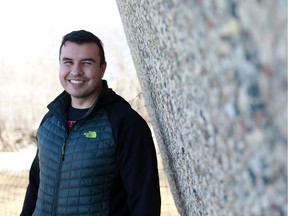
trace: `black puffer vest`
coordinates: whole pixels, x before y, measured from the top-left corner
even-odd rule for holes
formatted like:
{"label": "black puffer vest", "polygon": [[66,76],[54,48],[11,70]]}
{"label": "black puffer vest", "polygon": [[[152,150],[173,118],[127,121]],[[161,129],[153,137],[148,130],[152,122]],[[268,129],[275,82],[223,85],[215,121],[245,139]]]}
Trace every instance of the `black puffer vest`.
{"label": "black puffer vest", "polygon": [[36,207],[33,215],[47,215],[51,216],[51,209],[54,215],[60,216],[97,215],[101,216],[109,215],[109,199],[111,190],[117,171],[116,147],[110,123],[107,114],[104,110],[96,110],[92,107],[88,115],[74,124],[69,134],[66,125],[65,111],[63,107],[64,100],[67,100],[65,93],[48,106],[50,114],[49,113],[39,128],[37,135],[39,147],[40,171],[40,182]]}

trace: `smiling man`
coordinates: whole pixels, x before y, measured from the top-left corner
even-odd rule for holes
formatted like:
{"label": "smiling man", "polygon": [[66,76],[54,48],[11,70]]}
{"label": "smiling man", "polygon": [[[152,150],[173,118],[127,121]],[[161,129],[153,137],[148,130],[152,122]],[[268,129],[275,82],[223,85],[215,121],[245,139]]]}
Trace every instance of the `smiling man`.
{"label": "smiling man", "polygon": [[83,30],[71,32],[64,36],[60,48],[59,57],[60,67],[59,78],[64,90],[57,98],[48,105],[49,112],[44,116],[37,132],[38,150],[30,170],[29,181],[21,216],[33,215],[66,216],[72,215],[135,216],[159,216],[161,203],[156,153],[150,130],[144,119],[130,107],[129,103],[108,87],[107,83],[103,78],[107,65],[101,40],[93,34]]}

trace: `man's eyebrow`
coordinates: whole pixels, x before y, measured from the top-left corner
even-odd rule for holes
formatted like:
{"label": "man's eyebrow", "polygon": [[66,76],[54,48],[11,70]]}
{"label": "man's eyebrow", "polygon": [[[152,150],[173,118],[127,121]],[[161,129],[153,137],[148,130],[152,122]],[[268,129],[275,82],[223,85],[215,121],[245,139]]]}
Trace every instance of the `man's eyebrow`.
{"label": "man's eyebrow", "polygon": [[72,59],[67,57],[63,57],[62,60],[63,61],[71,61]]}

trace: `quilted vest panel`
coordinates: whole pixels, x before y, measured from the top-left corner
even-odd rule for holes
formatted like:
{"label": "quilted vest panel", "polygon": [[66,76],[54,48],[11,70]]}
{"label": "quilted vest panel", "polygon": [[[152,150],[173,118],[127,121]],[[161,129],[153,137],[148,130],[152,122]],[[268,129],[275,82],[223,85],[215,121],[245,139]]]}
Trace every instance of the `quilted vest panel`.
{"label": "quilted vest panel", "polygon": [[[68,135],[65,128],[55,117],[48,118],[40,127],[37,134],[39,149],[40,183],[35,211],[33,215],[55,215],[59,216],[86,215],[109,215],[109,202],[110,192],[117,172],[116,155],[116,148],[111,127],[106,113],[102,112],[92,119],[79,121],[75,124]],[[62,156],[63,145],[65,152]]]}

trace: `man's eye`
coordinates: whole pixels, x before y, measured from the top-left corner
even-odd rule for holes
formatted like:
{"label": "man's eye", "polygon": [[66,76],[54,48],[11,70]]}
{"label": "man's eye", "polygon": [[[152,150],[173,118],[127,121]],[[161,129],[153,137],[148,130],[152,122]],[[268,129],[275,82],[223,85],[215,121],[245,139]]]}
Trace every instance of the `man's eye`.
{"label": "man's eye", "polygon": [[70,65],[74,62],[70,61],[63,61],[63,64],[68,65]]}
{"label": "man's eye", "polygon": [[84,61],[83,64],[86,65],[91,65],[93,63],[90,61]]}

